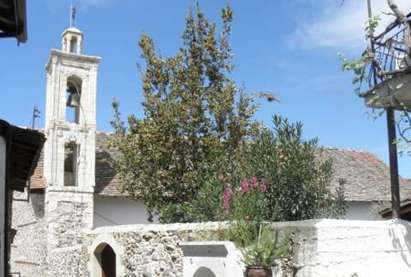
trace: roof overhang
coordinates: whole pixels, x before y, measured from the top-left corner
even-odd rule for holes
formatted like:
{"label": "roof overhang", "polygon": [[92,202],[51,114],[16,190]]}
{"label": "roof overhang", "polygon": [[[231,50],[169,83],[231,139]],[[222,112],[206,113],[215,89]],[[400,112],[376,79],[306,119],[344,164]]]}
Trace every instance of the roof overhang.
{"label": "roof overhang", "polygon": [[[401,219],[411,220],[411,199],[408,199],[408,198],[400,202],[400,215]],[[391,207],[387,207],[379,212],[382,217],[386,219],[388,219],[392,217],[392,209]]]}
{"label": "roof overhang", "polygon": [[2,0],[0,3],[0,37],[14,37],[19,41],[17,42],[23,43],[27,41],[27,31],[26,8],[26,0]]}
{"label": "roof overhang", "polygon": [[383,108],[392,107],[399,110],[407,109],[411,108],[411,68],[407,68],[407,70],[397,72],[394,74],[387,80],[373,87],[368,91],[359,95],[363,97],[367,106],[373,108]]}
{"label": "roof overhang", "polygon": [[39,155],[45,141],[45,135],[35,130],[21,128],[11,125],[5,121],[0,120],[0,136],[4,137],[7,143],[7,155],[8,187],[13,190],[24,191],[27,181],[32,174],[39,158]]}

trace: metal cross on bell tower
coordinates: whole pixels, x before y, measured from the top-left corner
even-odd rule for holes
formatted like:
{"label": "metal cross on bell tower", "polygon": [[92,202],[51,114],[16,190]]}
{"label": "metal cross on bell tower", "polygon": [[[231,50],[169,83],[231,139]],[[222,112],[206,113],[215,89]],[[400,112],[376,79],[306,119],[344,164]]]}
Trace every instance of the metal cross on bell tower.
{"label": "metal cross on bell tower", "polygon": [[74,27],[76,12],[76,7],[73,5],[71,5],[70,8],[70,22],[69,27]]}

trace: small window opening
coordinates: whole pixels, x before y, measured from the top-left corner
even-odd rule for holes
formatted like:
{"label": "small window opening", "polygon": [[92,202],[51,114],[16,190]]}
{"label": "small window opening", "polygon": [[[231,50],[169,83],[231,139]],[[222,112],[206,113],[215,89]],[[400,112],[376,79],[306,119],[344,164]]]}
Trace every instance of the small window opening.
{"label": "small window opening", "polygon": [[78,176],[78,158],[79,154],[80,146],[74,142],[70,142],[65,144],[64,161],[64,186],[77,186]]}
{"label": "small window opening", "polygon": [[77,37],[73,36],[70,41],[70,52],[73,53],[78,53],[77,48],[78,50],[78,42]]}
{"label": "small window opening", "polygon": [[73,123],[79,124],[80,110],[81,85],[81,80],[78,80],[74,78],[70,77],[67,82],[66,99],[66,121]]}

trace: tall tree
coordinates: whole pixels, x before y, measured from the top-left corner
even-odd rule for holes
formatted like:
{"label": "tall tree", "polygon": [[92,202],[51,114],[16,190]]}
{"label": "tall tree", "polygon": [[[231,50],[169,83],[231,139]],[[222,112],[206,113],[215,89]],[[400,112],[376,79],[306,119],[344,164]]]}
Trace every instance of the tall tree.
{"label": "tall tree", "polygon": [[188,13],[185,30],[182,37],[183,45],[173,57],[164,58],[156,50],[152,39],[147,35],[142,35],[139,42],[145,64],[142,72],[144,100],[144,118],[140,119],[133,115],[129,115],[127,126],[121,121],[118,102],[112,102],[115,114],[112,124],[116,131],[116,135],[112,141],[112,146],[118,149],[121,154],[117,164],[117,170],[122,181],[123,189],[133,196],[143,200],[151,213],[159,214],[162,222],[191,221],[185,209],[186,204],[195,199],[207,179],[217,175],[222,168],[216,168],[220,161],[231,161],[226,157],[233,157],[249,134],[253,123],[252,119],[255,109],[252,99],[242,92],[230,77],[233,68],[232,53],[229,42],[233,12],[229,6],[222,9],[222,32],[218,36],[216,24],[209,21],[197,5],[194,11]]}

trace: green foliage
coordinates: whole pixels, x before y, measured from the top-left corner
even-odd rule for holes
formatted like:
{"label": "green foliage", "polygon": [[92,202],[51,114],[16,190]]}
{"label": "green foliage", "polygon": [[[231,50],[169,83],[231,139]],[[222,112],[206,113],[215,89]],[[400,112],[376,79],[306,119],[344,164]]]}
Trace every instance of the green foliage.
{"label": "green foliage", "polygon": [[289,244],[289,238],[287,237],[280,239],[278,231],[273,231],[270,226],[261,224],[259,227],[259,233],[254,242],[245,248],[243,252],[244,257],[244,261],[246,265],[256,265],[269,268],[274,264],[274,259],[281,258],[288,254]]}
{"label": "green foliage", "polygon": [[[137,199],[142,199],[152,215],[157,214],[162,222],[189,222],[239,218],[253,221],[270,220],[295,220],[312,218],[333,212],[336,200],[327,188],[331,174],[331,162],[316,160],[317,140],[306,141],[302,139],[302,127],[301,123],[293,124],[280,117],[274,117],[274,131],[258,125],[252,118],[256,109],[254,100],[237,87],[230,77],[233,67],[231,60],[232,54],[229,42],[233,12],[228,6],[222,10],[222,31],[220,36],[216,35],[217,29],[215,24],[208,21],[198,7],[187,16],[182,48],[173,56],[166,59],[156,52],[152,39],[147,35],[143,35],[139,42],[145,64],[142,69],[144,102],[144,117],[140,119],[131,114],[126,123],[122,122],[118,101],[113,101],[114,118],[111,123],[116,133],[110,144],[121,153],[116,161],[116,169],[121,180],[122,190]],[[245,194],[241,192],[242,181],[251,182],[255,177],[259,189],[263,183],[267,188],[263,192],[257,189]],[[229,188],[233,194],[230,214],[224,207],[224,196]]]}
{"label": "green foliage", "polygon": [[361,88],[361,84],[368,78],[368,73],[366,70],[367,66],[372,62],[372,54],[370,49],[367,49],[359,58],[351,59],[351,60],[346,58],[340,54],[339,55],[340,60],[342,65],[342,70],[345,71],[352,71],[354,75],[352,82],[355,87],[355,92],[359,93]]}
{"label": "green foliage", "polygon": [[344,203],[344,194],[331,192],[328,188],[333,171],[331,161],[319,158],[322,150],[318,146],[317,139],[304,140],[302,136],[302,123],[291,123],[286,119],[279,116],[273,116],[274,130],[264,128],[253,138],[253,142],[248,144],[244,154],[248,160],[241,172],[247,176],[255,176],[259,180],[264,180],[267,184],[267,190],[264,194],[266,207],[262,216],[264,220],[277,221],[283,221],[300,220],[326,216],[342,216],[345,212],[342,205],[336,203]]}
{"label": "green foliage", "polygon": [[143,35],[139,42],[145,64],[143,69],[144,119],[139,119],[133,115],[129,116],[127,127],[121,121],[117,102],[113,103],[115,117],[112,124],[117,134],[111,144],[122,154],[116,166],[123,185],[122,189],[137,198],[143,199],[151,212],[159,214],[162,222],[203,220],[206,216],[215,217],[215,213],[206,213],[198,218],[192,214],[202,215],[202,211],[208,209],[206,205],[194,205],[195,201],[205,200],[207,194],[212,193],[209,188],[214,186],[217,172],[214,163],[217,159],[227,161],[224,166],[229,168],[231,162],[227,157],[234,156],[249,134],[255,109],[252,99],[243,93],[229,77],[233,67],[231,60],[232,55],[229,40],[233,12],[229,6],[222,10],[222,29],[221,36],[216,35],[217,29],[215,24],[208,21],[198,7],[186,17],[186,26],[183,36],[183,46],[173,57],[165,58],[158,54],[151,38],[147,35]]}
{"label": "green foliage", "polygon": [[[346,213],[346,203],[344,197],[344,180],[340,180],[340,186],[334,194],[328,188],[332,173],[332,164],[330,160],[324,160],[319,157],[321,150],[317,144],[317,140],[303,140],[302,135],[302,123],[291,123],[286,119],[279,116],[273,116],[274,130],[263,128],[255,134],[254,139],[243,148],[243,156],[246,161],[237,176],[241,176],[241,180],[237,186],[233,186],[227,181],[223,195],[223,207],[225,216],[230,222],[227,238],[235,242],[238,247],[243,250],[246,265],[272,266],[275,258],[280,258],[287,254],[289,238],[278,239],[278,232],[273,232],[265,221],[283,221],[300,220],[327,216],[338,217]],[[254,176],[250,178],[246,176]]]}
{"label": "green foliage", "polygon": [[289,244],[290,240],[289,236],[282,236],[281,239],[277,230],[274,231],[268,223],[246,221],[244,220],[232,221],[225,239],[233,241],[243,254],[245,265],[253,265],[266,267],[270,267],[274,264],[274,260],[282,258],[289,254],[290,249]]}
{"label": "green foliage", "polygon": [[375,31],[378,26],[380,21],[381,21],[381,18],[378,14],[377,16],[373,16],[367,19],[364,30],[368,38],[372,38]]}
{"label": "green foliage", "polygon": [[223,205],[224,211],[229,219],[238,220],[242,220],[260,222],[265,219],[265,212],[267,208],[267,189],[268,183],[264,180],[259,180],[254,176],[251,178],[245,178],[241,180],[240,187],[237,187],[234,192],[230,187],[226,187],[223,196]]}
{"label": "green foliage", "polygon": [[[355,87],[355,90],[358,94],[360,91],[362,82],[368,78],[368,73],[366,69],[369,64],[373,62],[373,58],[374,56],[370,48],[365,50],[360,57],[352,59],[345,58],[342,54],[338,54],[339,58],[341,62],[343,71],[352,71],[354,75],[352,83]],[[366,35],[366,38],[371,39],[373,38],[373,35],[381,19],[380,16],[373,16],[367,20],[365,26],[364,30]]]}

